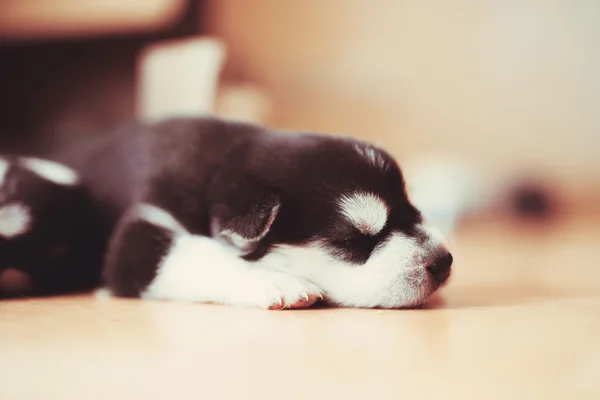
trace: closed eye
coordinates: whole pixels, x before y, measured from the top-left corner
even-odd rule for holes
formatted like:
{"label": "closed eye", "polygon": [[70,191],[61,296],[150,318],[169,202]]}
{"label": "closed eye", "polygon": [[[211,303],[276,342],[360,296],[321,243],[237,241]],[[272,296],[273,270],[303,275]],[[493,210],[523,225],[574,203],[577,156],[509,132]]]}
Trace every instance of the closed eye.
{"label": "closed eye", "polygon": [[329,246],[332,253],[335,257],[354,264],[363,264],[368,259],[375,248],[380,241],[380,238],[359,234],[351,238],[332,240],[329,241],[330,246]]}

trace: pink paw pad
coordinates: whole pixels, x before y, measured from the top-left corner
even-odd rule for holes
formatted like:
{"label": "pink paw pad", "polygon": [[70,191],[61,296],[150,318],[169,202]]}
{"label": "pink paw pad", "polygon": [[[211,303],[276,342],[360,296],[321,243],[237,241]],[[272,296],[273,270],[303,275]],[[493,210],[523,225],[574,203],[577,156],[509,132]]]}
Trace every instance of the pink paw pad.
{"label": "pink paw pad", "polygon": [[296,309],[307,308],[315,304],[318,300],[322,300],[324,298],[320,295],[308,294],[293,303],[287,305],[282,298],[280,302],[269,307],[270,311],[271,310]]}

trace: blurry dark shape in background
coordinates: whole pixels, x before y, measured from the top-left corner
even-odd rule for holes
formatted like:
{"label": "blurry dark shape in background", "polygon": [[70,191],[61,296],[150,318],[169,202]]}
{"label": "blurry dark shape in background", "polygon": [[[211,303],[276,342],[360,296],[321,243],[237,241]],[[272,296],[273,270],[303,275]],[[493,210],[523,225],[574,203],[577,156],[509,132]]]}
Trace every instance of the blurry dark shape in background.
{"label": "blurry dark shape in background", "polygon": [[534,181],[526,181],[516,185],[512,192],[513,210],[517,217],[525,218],[537,221],[551,220],[556,214],[559,211],[555,202],[555,195],[549,185]]}
{"label": "blurry dark shape in background", "polygon": [[[59,31],[55,37],[37,36],[35,27],[17,35],[8,35],[0,26],[0,148],[3,153],[37,153],[56,141],[68,140],[81,135],[93,134],[120,122],[134,117],[136,59],[141,49],[150,43],[160,40],[194,35],[202,31],[199,15],[202,11],[203,1],[176,0],[169,2],[175,5],[166,22],[157,17],[157,26],[147,26],[142,23],[140,27],[119,30],[116,24],[113,32],[110,27],[85,35],[77,35]],[[0,14],[9,7],[12,0],[0,5]],[[78,8],[77,3],[61,2]],[[42,2],[40,12],[48,11]],[[22,3],[36,3],[36,0],[27,0]],[[145,14],[140,7],[140,16]]]}

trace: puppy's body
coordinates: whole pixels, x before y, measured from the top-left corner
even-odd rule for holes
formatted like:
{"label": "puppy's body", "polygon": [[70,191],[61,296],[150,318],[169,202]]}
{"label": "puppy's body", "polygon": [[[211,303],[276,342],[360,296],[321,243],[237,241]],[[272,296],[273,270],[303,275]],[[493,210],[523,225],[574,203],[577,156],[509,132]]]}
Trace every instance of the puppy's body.
{"label": "puppy's body", "polygon": [[405,307],[421,303],[447,279],[452,259],[438,235],[422,224],[420,213],[408,202],[400,169],[388,154],[365,143],[346,138],[312,134],[279,133],[254,126],[212,119],[175,119],[156,125],[131,124],[114,133],[53,155],[53,159],[69,166],[79,173],[84,186],[90,191],[93,207],[103,224],[96,229],[108,240],[104,277],[107,288],[113,295],[217,303],[268,308],[297,307],[309,305],[321,296],[337,304],[364,307]]}

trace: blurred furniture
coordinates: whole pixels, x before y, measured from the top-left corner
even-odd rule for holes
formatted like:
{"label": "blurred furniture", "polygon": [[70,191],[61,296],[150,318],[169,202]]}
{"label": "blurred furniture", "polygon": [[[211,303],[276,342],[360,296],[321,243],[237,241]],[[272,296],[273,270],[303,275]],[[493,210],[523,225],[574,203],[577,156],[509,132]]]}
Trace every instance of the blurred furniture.
{"label": "blurred furniture", "polygon": [[[0,131],[0,152],[37,153],[58,142],[70,141],[82,135],[96,134],[122,121],[136,117],[136,107],[138,56],[142,50],[152,43],[197,35],[201,31],[199,16],[203,7],[203,1],[162,0],[115,2],[52,0],[10,0],[0,2],[0,17],[11,21],[7,24],[0,23]],[[38,27],[27,31],[29,25]]]}
{"label": "blurred furniture", "polygon": [[73,140],[79,136],[98,133],[124,120],[137,117],[148,120],[154,120],[170,115],[215,113],[230,118],[265,123],[271,110],[270,98],[262,87],[238,80],[221,82],[221,72],[228,50],[223,40],[203,34],[205,15],[204,1],[195,0],[103,1],[47,0],[7,0],[0,3],[0,152],[17,152],[38,153],[54,143]]}
{"label": "blurred furniture", "polygon": [[14,41],[33,40],[50,40],[63,39],[71,37],[86,37],[100,35],[134,33],[156,31],[166,28],[176,22],[186,10],[189,0],[83,0],[3,0],[0,4],[0,37]]}

